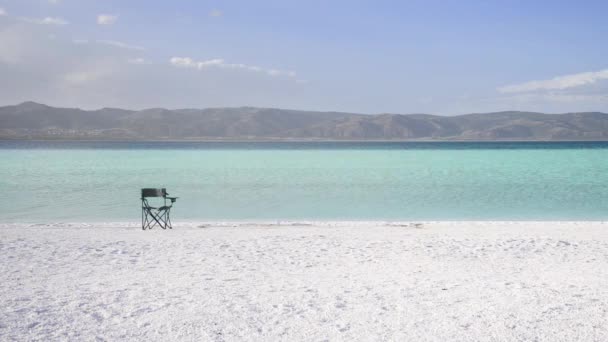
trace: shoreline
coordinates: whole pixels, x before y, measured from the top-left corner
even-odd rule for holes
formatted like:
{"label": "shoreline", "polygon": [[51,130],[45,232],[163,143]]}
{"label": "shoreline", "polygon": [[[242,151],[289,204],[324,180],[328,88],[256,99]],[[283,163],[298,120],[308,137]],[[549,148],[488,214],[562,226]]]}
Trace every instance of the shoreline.
{"label": "shoreline", "polygon": [[193,143],[197,142],[204,143],[218,142],[229,143],[279,143],[283,142],[288,143],[604,143],[608,142],[608,138],[603,140],[593,139],[570,139],[564,140],[552,139],[489,139],[485,140],[473,139],[351,139],[338,139],[334,140],[328,139],[289,139],[281,138],[273,139],[269,138],[251,139],[77,139],[63,138],[51,139],[37,138],[33,139],[21,138],[12,138],[0,137],[0,142],[14,141],[37,142],[105,142],[128,143],[142,142],[143,143]]}
{"label": "shoreline", "polygon": [[[193,220],[189,221],[173,221],[173,227],[177,229],[208,228],[216,228],[229,227],[233,228],[272,227],[343,227],[347,228],[368,227],[405,227],[430,226],[438,228],[457,227],[504,227],[523,226],[541,228],[547,226],[591,226],[608,228],[608,220],[402,220],[300,220]],[[111,228],[141,228],[141,221],[93,221],[71,222],[0,222],[0,228]]]}

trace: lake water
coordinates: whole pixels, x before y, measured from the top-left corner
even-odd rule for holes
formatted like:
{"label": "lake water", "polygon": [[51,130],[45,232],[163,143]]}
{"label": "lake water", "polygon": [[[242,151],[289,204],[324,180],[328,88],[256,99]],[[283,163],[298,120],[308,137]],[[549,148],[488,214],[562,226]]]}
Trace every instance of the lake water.
{"label": "lake water", "polygon": [[212,220],[553,220],[608,220],[608,143],[270,143],[176,143],[68,142],[6,142],[0,142],[0,222],[35,222],[136,221],[140,219],[140,187],[166,187],[171,195],[179,197],[172,213],[173,221]]}

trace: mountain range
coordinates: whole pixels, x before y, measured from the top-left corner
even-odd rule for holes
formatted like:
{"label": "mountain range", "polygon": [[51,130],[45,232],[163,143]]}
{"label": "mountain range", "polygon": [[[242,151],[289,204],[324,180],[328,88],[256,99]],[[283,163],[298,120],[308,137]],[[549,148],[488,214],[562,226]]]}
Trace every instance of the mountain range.
{"label": "mountain range", "polygon": [[374,115],[337,112],[325,112],[247,107],[192,109],[174,109],[154,108],[142,110],[129,110],[113,108],[105,108],[97,110],[85,110],[73,108],[59,108],[33,102],[25,102],[20,104],[0,107],[0,139],[58,139],[135,140],[473,140],[480,141],[511,140],[608,140],[608,114],[597,112],[586,112],[559,114],[511,111],[451,116],[444,116],[424,114],[378,114]]}

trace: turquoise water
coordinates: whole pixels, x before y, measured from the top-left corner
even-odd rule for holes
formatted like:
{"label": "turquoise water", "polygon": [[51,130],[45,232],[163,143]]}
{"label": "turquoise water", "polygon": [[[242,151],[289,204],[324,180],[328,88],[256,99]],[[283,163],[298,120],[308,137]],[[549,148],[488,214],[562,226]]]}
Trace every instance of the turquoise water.
{"label": "turquoise water", "polygon": [[276,219],[353,220],[598,220],[608,219],[608,143],[254,143],[164,143],[0,142],[0,222],[136,221],[140,219],[139,189],[143,187],[166,187],[171,194],[179,197],[172,214],[174,220],[272,220]]}

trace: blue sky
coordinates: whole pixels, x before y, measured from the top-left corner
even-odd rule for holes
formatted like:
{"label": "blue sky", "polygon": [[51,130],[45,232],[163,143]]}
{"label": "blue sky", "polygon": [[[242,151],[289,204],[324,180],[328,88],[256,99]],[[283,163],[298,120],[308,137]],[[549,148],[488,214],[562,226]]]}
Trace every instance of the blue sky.
{"label": "blue sky", "polygon": [[608,111],[608,44],[603,43],[608,35],[608,1],[260,1],[28,0],[0,0],[0,88],[0,104],[14,104],[28,99],[60,106],[95,108],[107,106],[133,108],[160,107],[178,108],[189,107],[252,106],[373,113],[429,113],[451,115],[460,113],[517,110],[553,112],[586,111]]}

